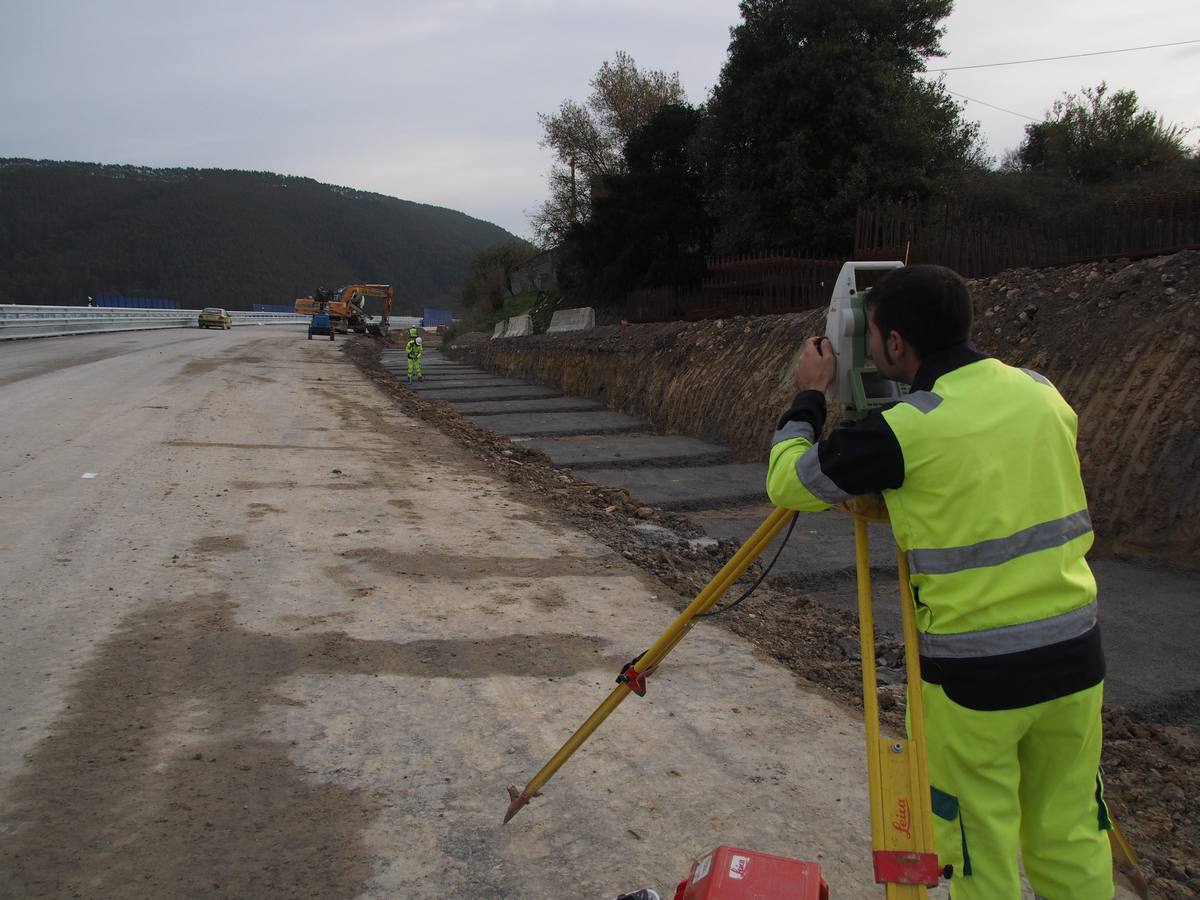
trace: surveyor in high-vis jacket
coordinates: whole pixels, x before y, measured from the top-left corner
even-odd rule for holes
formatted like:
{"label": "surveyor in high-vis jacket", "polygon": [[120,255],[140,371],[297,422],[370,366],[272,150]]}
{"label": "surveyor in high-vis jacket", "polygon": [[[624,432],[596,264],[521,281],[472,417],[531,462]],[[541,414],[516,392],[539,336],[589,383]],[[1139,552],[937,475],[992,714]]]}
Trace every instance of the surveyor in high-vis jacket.
{"label": "surveyor in high-vis jacket", "polygon": [[1051,383],[1037,372],[1012,367],[979,353],[968,343],[973,303],[960,276],[938,266],[911,266],[888,273],[866,296],[872,356],[882,375],[912,386],[904,400],[822,436],[826,415],[825,392],[834,378],[836,362],[827,338],[808,340],[793,375],[799,392],[777,426],[766,485],[772,502],[786,508],[815,512],[864,494],[882,493],[896,541],[909,563],[918,630],[937,857],[950,881],[952,900],[1019,900],[1018,852],[1036,895],[1054,900],[1110,900],[1114,891],[1107,816],[1099,773],[1104,660],[1097,620],[1096,585],[1085,556],[1094,539],[1076,451],[1077,416]]}
{"label": "surveyor in high-vis jacket", "polygon": [[413,384],[415,374],[417,381],[423,380],[421,361],[423,350],[422,337],[411,336],[406,344],[407,372],[407,384]]}

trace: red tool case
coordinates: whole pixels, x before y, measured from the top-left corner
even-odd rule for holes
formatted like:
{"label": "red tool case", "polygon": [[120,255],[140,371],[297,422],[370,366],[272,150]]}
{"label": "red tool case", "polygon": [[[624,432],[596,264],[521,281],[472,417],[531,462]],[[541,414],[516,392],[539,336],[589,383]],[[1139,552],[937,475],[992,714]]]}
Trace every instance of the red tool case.
{"label": "red tool case", "polygon": [[699,859],[693,866],[688,878],[679,884],[673,900],[829,900],[829,891],[818,864],[722,845]]}

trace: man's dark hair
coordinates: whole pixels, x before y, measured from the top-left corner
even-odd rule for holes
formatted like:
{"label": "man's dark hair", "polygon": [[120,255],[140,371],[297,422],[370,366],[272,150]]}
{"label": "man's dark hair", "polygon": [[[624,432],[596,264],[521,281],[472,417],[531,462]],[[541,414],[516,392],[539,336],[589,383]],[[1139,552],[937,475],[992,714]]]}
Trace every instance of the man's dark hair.
{"label": "man's dark hair", "polygon": [[952,270],[938,265],[913,265],[888,272],[867,294],[866,303],[876,325],[885,339],[894,330],[911,345],[921,358],[967,341],[971,330],[973,307],[968,289],[962,278]]}

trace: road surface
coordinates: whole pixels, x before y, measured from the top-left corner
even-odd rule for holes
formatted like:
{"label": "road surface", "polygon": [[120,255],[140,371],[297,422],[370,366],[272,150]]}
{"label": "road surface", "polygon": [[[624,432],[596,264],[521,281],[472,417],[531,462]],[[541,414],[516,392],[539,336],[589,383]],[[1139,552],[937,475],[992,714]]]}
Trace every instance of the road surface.
{"label": "road surface", "polygon": [[524,784],[610,688],[615,672],[670,622],[662,587],[605,547],[527,505],[444,437],[397,413],[331,343],[266,328],[110,335],[25,342],[0,352],[0,622],[0,885],[14,897],[604,897],[649,884],[668,894],[696,856],[723,842],[820,861],[840,896],[871,896],[861,722],[722,629],[701,624],[654,680],[649,697],[629,701],[515,822],[500,828],[508,783]]}

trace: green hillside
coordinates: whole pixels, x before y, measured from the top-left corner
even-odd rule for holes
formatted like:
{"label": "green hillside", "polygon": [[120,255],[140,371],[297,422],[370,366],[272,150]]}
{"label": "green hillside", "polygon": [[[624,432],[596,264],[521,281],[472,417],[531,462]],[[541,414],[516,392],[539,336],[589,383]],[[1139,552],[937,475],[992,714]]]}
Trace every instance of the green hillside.
{"label": "green hillside", "polygon": [[453,306],[471,255],[480,248],[513,239],[505,230],[457,211],[271,173],[201,169],[167,169],[0,158],[0,303],[83,304],[88,295],[107,293],[168,297],[184,307],[215,305],[248,310],[253,303],[288,304],[318,288],[358,282],[392,283],[396,289],[396,313],[410,313],[424,306]]}

